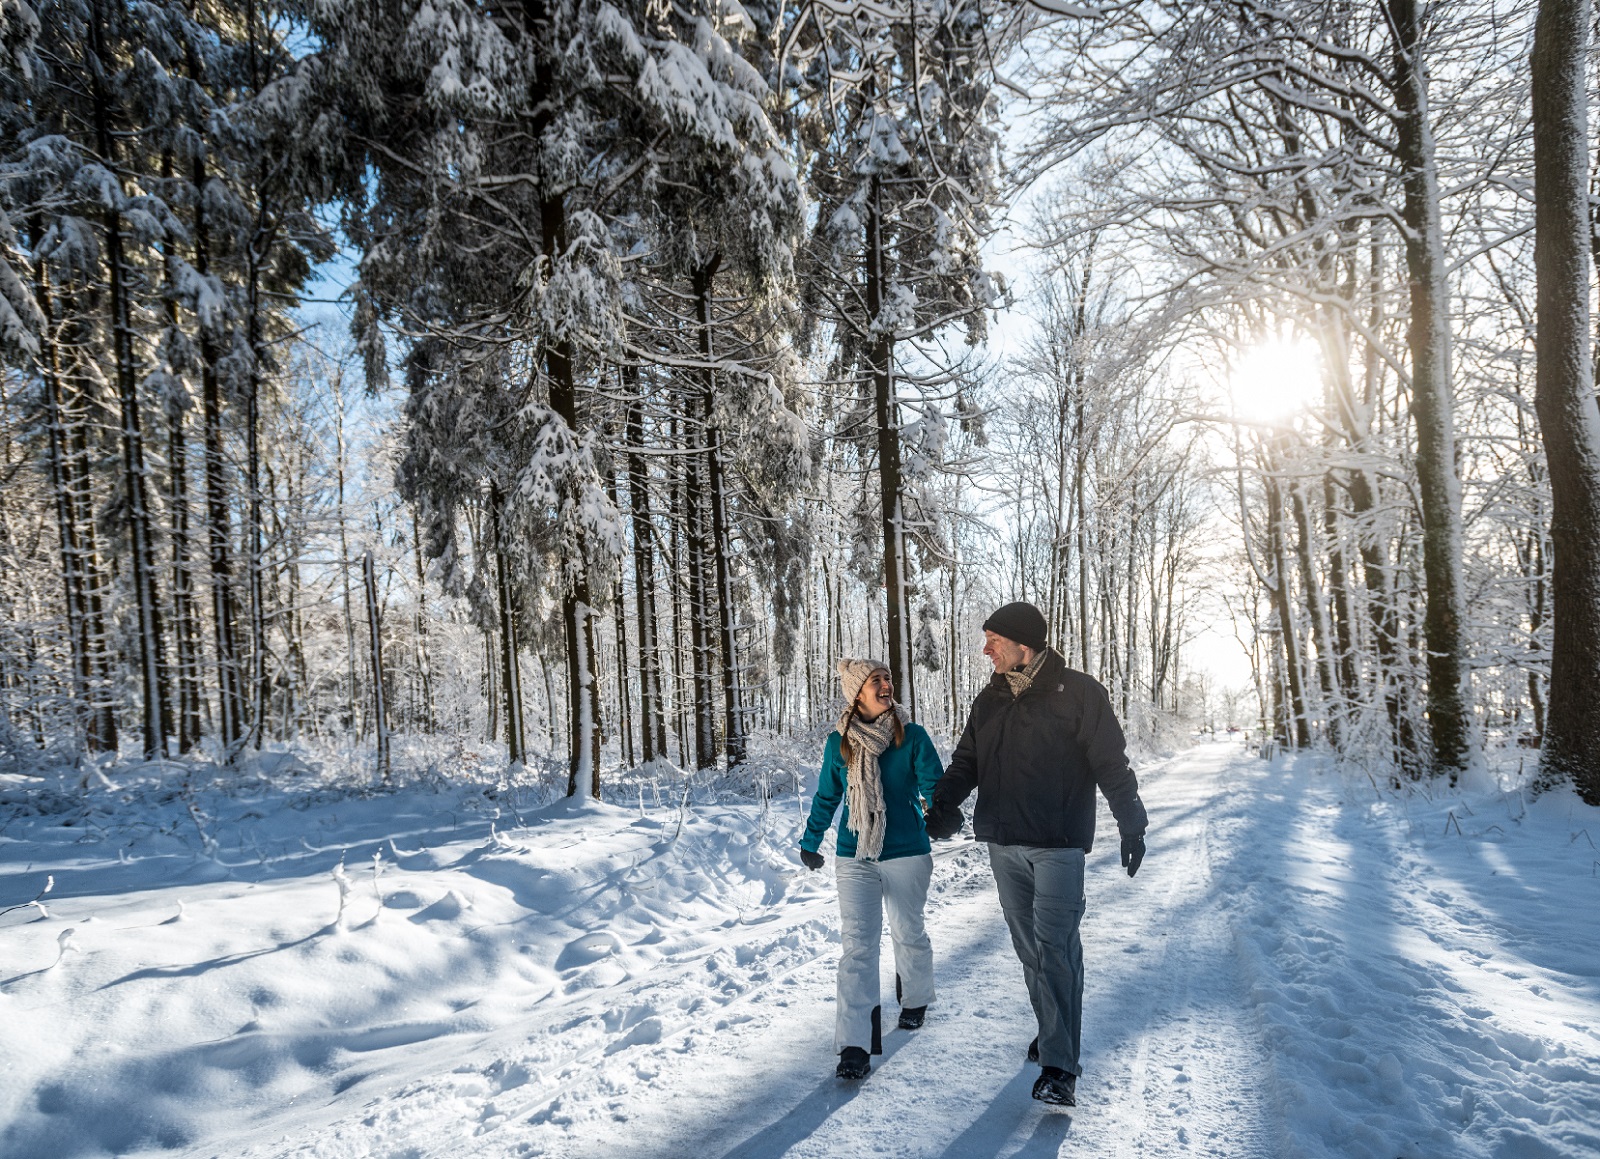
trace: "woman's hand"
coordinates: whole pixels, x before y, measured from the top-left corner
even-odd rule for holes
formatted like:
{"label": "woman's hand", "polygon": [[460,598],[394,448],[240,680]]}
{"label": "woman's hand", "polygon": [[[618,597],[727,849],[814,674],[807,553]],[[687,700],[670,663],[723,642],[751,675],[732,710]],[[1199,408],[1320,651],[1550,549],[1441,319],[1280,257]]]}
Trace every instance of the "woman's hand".
{"label": "woman's hand", "polygon": [[815,871],[820,869],[824,864],[824,859],[820,852],[809,851],[802,848],[800,852],[800,858],[803,864],[810,870]]}

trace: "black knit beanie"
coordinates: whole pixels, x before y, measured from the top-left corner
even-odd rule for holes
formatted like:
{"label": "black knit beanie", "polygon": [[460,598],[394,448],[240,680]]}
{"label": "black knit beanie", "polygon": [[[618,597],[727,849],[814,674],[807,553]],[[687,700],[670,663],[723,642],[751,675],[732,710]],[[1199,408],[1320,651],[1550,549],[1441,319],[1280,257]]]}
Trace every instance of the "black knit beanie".
{"label": "black knit beanie", "polygon": [[982,625],[984,631],[990,631],[1036,651],[1045,650],[1047,643],[1047,624],[1041,612],[1032,604],[1019,601],[1006,604],[994,612]]}

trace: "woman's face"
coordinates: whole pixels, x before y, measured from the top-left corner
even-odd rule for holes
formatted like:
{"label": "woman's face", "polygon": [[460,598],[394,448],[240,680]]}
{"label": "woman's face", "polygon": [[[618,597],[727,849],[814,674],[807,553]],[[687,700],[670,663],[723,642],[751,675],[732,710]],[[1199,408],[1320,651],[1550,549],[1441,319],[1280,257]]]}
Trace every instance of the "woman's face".
{"label": "woman's face", "polygon": [[873,719],[890,708],[893,703],[893,691],[889,672],[883,669],[878,669],[871,673],[863,685],[857,701],[861,715],[868,719]]}

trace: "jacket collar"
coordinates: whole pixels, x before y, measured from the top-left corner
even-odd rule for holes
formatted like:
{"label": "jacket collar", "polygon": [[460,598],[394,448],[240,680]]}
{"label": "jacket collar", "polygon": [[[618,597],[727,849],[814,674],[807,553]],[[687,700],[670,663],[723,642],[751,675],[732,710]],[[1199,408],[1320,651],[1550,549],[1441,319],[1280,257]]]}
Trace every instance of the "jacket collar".
{"label": "jacket collar", "polygon": [[[1045,660],[1030,687],[1021,694],[1025,696],[1032,692],[1041,689],[1053,691],[1060,684],[1067,669],[1066,661],[1053,647],[1047,646]],[[1002,673],[994,672],[991,677],[987,687],[1004,692],[1007,698],[1011,698],[1009,685]]]}

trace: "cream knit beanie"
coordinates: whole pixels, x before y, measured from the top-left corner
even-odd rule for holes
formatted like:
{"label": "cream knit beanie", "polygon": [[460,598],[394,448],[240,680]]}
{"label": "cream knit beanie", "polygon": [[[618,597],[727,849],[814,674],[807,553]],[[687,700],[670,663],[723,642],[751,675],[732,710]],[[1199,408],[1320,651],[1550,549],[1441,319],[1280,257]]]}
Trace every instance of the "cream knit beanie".
{"label": "cream knit beanie", "polygon": [[845,658],[838,661],[837,670],[841,683],[841,687],[847,708],[854,704],[868,678],[876,671],[881,670],[888,672],[890,668],[886,663],[872,659]]}

